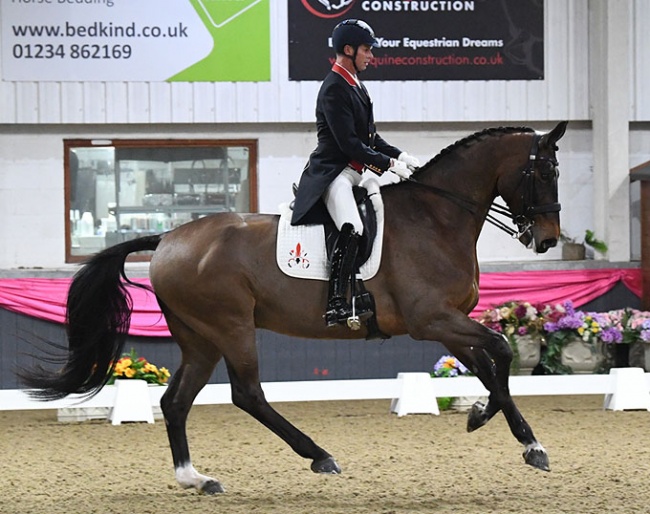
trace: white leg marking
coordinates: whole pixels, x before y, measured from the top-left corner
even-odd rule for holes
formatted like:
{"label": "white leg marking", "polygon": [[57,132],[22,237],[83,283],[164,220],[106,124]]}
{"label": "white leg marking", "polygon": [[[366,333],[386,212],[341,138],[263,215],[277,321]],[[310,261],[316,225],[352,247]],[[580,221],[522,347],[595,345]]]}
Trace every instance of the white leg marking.
{"label": "white leg marking", "polygon": [[196,471],[192,464],[188,464],[186,465],[175,469],[175,475],[178,482],[185,489],[192,487],[196,488],[197,490],[201,490],[202,485],[209,481],[216,481],[210,477],[201,474]]}
{"label": "white leg marking", "polygon": [[542,453],[546,454],[546,450],[545,449],[539,442],[535,441],[535,442],[529,444],[525,446],[525,454],[527,454],[531,451],[538,451]]}

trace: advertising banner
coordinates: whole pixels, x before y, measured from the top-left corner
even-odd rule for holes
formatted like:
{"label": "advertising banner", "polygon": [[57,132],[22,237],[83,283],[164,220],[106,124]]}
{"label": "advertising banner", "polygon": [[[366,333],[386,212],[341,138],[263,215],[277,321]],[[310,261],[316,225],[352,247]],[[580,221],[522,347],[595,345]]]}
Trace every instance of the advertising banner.
{"label": "advertising banner", "polygon": [[543,0],[289,0],[289,80],[323,80],[335,57],[330,38],[332,30],[340,21],[351,18],[361,19],[372,26],[380,44],[374,50],[374,59],[363,75],[363,80],[539,80],[544,78],[544,56],[543,49],[544,23]]}
{"label": "advertising banner", "polygon": [[2,80],[9,81],[270,81],[270,0],[0,0],[2,56]]}

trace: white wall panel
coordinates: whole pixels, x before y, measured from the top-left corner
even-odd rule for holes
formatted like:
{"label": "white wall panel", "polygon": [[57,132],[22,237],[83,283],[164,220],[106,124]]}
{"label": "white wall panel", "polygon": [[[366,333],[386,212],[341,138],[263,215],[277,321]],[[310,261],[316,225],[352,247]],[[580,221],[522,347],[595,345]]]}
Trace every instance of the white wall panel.
{"label": "white wall panel", "polygon": [[38,123],[38,88],[36,83],[30,82],[20,82],[16,84],[15,92],[16,96],[16,118],[15,123],[24,123],[29,124],[34,123]]}
{"label": "white wall panel", "polygon": [[78,82],[65,82],[61,84],[61,101],[62,123],[84,123],[84,106],[83,83]]}
{"label": "white wall panel", "polygon": [[105,99],[106,95],[106,84],[99,82],[83,83],[83,105],[84,123],[106,123],[106,103]]}
{"label": "white wall panel", "polygon": [[210,123],[216,121],[216,103],[214,87],[212,83],[197,82],[192,84],[192,95],[194,99],[194,122],[199,123]]}
{"label": "white wall panel", "polygon": [[237,91],[235,82],[220,85],[223,86],[215,90],[216,104],[216,108],[214,121],[218,123],[225,123],[236,119],[236,106],[235,102],[236,92]]}
{"label": "white wall panel", "polygon": [[61,117],[61,103],[60,101],[61,87],[60,83],[50,82],[38,84],[38,107],[39,123],[47,124],[48,123],[60,123]]}
{"label": "white wall panel", "polygon": [[106,95],[105,99],[106,109],[106,123],[113,124],[120,123],[127,119],[128,108],[127,97],[128,99],[127,83],[123,82],[111,82],[106,84]]}
{"label": "white wall panel", "polygon": [[[171,103],[171,121],[174,123],[185,123],[194,121],[194,91],[191,83],[170,83]],[[153,114],[157,109],[157,104],[153,100],[149,105]]]}
{"label": "white wall panel", "polygon": [[633,29],[630,40],[632,47],[630,55],[631,64],[630,68],[632,76],[631,83],[631,107],[630,120],[635,121],[650,121],[650,32],[647,27],[650,22],[650,0],[635,0],[631,14],[633,18],[630,25]]}
{"label": "white wall panel", "polygon": [[[152,123],[168,123],[172,122],[173,111],[172,92],[172,85],[169,83],[151,83],[149,90],[150,98],[149,100],[152,106],[150,121]],[[179,113],[182,111],[179,107],[178,109]]]}
{"label": "white wall panel", "polygon": [[126,123],[151,123],[150,108],[150,83],[144,82],[129,82],[127,85],[127,103],[128,107],[127,116],[128,116]]}
{"label": "white wall panel", "polygon": [[16,87],[15,83],[11,82],[6,82],[0,81],[0,124],[16,123],[17,107],[16,100],[17,96],[15,91]]}

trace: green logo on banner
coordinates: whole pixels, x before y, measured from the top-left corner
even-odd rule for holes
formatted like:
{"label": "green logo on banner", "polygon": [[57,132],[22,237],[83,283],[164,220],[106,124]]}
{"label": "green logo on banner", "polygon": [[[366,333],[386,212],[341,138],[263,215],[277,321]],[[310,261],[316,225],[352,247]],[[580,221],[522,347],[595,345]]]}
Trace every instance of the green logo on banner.
{"label": "green logo on banner", "polygon": [[225,82],[236,81],[270,81],[270,13],[269,0],[189,0],[214,40],[213,49],[208,56],[167,80],[188,82],[205,81]]}

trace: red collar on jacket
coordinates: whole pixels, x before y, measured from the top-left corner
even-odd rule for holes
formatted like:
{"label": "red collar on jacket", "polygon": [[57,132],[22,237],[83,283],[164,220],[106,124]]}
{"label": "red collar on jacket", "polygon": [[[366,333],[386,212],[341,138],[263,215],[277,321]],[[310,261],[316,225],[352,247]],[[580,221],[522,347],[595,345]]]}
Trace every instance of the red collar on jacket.
{"label": "red collar on jacket", "polygon": [[350,86],[357,87],[359,84],[353,75],[346,69],[338,63],[335,62],[332,67],[332,71],[340,75],[347,81]]}

